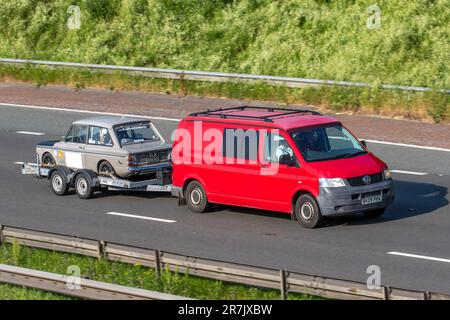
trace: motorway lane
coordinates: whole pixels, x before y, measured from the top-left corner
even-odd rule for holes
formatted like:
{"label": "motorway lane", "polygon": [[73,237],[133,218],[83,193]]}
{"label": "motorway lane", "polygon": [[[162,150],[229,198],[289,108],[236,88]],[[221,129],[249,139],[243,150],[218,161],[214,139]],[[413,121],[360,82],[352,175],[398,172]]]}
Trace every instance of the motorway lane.
{"label": "motorway lane", "polygon": [[[48,134],[46,139],[52,138],[59,139],[64,135],[73,121],[92,116],[92,114],[51,110],[45,110],[0,106],[0,130],[6,130],[15,132],[20,130],[27,131],[44,133]],[[383,144],[368,143],[369,149],[386,162],[393,169],[436,174],[441,174],[450,175],[450,152],[427,150]],[[172,121],[152,120],[166,140],[170,142],[170,136],[177,125],[177,121]]]}
{"label": "motorway lane", "polygon": [[[238,262],[361,281],[366,281],[366,267],[374,263],[382,268],[382,283],[405,288],[445,292],[450,293],[450,264],[388,255],[389,250],[446,258],[450,257],[450,238],[447,231],[450,226],[450,211],[448,189],[450,185],[450,177],[431,174],[425,176],[395,175],[397,199],[383,218],[371,220],[358,216],[334,219],[324,228],[313,230],[305,230],[282,214],[237,208],[221,208],[205,215],[192,214],[186,207],[178,207],[176,199],[160,194],[124,194],[112,192],[87,201],[82,201],[75,196],[57,197],[52,194],[46,181],[35,181],[31,177],[21,176],[13,162],[21,160],[34,161],[33,150],[36,142],[61,136],[70,122],[86,115],[48,111],[1,109],[0,110],[0,176],[2,180],[0,187],[0,223],[113,241],[211,258]],[[432,172],[434,168],[425,164],[430,151],[412,149],[413,154],[404,165],[395,169],[410,170],[415,167],[421,167],[423,172]],[[106,215],[111,211],[175,220],[173,224]],[[166,137],[176,123],[157,122],[158,126]],[[18,130],[45,132],[45,137],[17,134]],[[449,167],[449,153],[440,153],[440,160]],[[403,149],[398,152],[392,156],[402,157]],[[425,154],[425,162],[420,161]]]}

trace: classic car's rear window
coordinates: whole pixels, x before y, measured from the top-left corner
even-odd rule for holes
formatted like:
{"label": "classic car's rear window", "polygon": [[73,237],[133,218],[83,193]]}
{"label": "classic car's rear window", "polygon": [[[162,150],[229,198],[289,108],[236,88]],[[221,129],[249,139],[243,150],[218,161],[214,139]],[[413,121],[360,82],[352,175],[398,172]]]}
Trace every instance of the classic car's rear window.
{"label": "classic car's rear window", "polygon": [[138,123],[134,123],[116,126],[114,129],[116,134],[117,138],[121,145],[125,145],[132,144],[141,143],[159,140],[159,137],[155,133],[152,128],[150,122],[140,122]]}

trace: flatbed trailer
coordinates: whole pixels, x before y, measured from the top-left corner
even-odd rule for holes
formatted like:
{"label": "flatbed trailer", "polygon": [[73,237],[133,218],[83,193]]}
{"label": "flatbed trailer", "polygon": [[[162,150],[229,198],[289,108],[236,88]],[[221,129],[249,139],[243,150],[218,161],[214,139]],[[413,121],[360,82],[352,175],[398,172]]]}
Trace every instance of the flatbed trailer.
{"label": "flatbed trailer", "polygon": [[61,196],[67,194],[70,188],[74,188],[78,196],[82,199],[88,199],[92,197],[95,191],[109,190],[122,191],[159,192],[171,192],[172,188],[171,179],[171,167],[161,168],[155,171],[154,175],[146,179],[144,178],[136,181],[112,177],[100,176],[91,170],[85,169],[74,170],[64,166],[46,167],[42,166],[38,159],[37,163],[33,163],[17,162],[21,169],[21,173],[25,175],[31,175],[38,179],[48,179],[50,182],[50,187],[55,194]]}

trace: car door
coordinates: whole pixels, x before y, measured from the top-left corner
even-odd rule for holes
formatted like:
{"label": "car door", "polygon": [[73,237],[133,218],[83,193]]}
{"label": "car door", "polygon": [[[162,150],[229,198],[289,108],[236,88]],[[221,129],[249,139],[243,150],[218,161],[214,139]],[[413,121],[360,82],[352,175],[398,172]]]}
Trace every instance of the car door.
{"label": "car door", "polygon": [[84,159],[84,154],[86,146],[88,133],[88,125],[74,124],[69,131],[67,136],[62,144],[61,150],[58,150],[58,158],[64,158],[61,164],[74,169],[80,169],[85,168]]}
{"label": "car door", "polygon": [[[255,206],[269,210],[280,211],[289,211],[290,209],[293,192],[298,186],[301,169],[299,163],[295,157],[294,150],[290,144],[286,133],[278,130],[274,132],[267,130],[261,134],[262,140],[258,145],[263,149],[260,155],[258,166],[255,166],[246,182],[246,194],[255,201]],[[282,155],[287,155],[294,160],[294,164],[290,165],[284,164],[280,164],[279,160]]]}
{"label": "car door", "polygon": [[[86,146],[84,155],[85,165],[86,168],[96,171],[98,163],[102,160],[108,160],[114,167],[115,163],[111,159],[113,152],[113,147],[114,145],[109,130],[106,128],[95,126],[89,126],[89,130],[88,139]],[[114,157],[115,161],[117,159]]]}

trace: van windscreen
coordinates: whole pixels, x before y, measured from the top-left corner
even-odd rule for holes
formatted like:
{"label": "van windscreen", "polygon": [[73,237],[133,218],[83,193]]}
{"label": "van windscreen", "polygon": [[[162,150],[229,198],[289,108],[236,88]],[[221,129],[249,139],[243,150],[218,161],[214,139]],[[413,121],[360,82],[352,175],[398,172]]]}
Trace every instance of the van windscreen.
{"label": "van windscreen", "polygon": [[357,139],[347,130],[342,125],[336,124],[325,126],[311,127],[299,129],[291,133],[291,135],[303,157],[307,162],[332,160],[353,157],[367,153]]}

